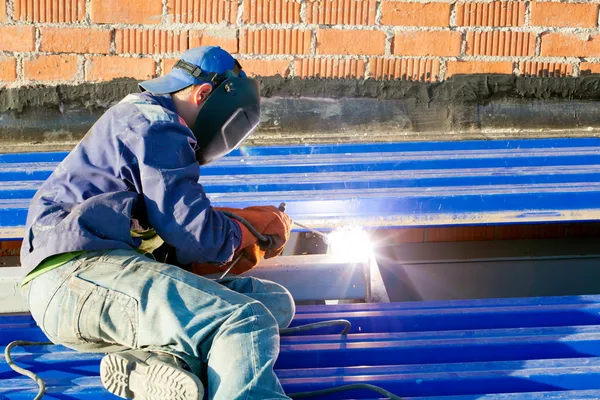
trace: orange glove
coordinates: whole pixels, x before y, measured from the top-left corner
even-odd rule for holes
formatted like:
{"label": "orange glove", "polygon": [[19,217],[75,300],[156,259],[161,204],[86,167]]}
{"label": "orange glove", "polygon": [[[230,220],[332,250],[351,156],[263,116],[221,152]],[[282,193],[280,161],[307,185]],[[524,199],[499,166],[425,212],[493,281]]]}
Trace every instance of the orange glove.
{"label": "orange glove", "polygon": [[[218,211],[226,211],[239,216],[243,218],[251,224],[260,234],[271,236],[273,240],[273,246],[269,249],[262,250],[258,244],[258,240],[243,224],[236,220],[240,227],[242,232],[242,240],[237,252],[234,256],[234,261],[242,251],[242,256],[230,272],[234,274],[240,274],[253,268],[264,258],[270,258],[280,255],[290,235],[292,222],[289,216],[275,207],[271,206],[255,206],[244,209],[214,208]],[[228,268],[229,264],[220,267],[210,264],[193,263],[190,271],[199,275],[204,275],[222,272]]]}

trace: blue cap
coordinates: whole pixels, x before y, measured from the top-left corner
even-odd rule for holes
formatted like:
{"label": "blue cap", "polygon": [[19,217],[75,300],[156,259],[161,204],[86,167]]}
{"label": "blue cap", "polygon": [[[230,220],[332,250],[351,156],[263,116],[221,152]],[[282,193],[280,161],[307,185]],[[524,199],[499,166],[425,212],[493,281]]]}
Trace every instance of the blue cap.
{"label": "blue cap", "polygon": [[[232,55],[218,46],[204,46],[187,50],[181,55],[180,59],[200,68],[205,73],[214,73],[221,74],[227,71],[233,70],[236,62]],[[141,89],[157,94],[161,94],[172,93],[186,88],[192,85],[207,82],[200,77],[194,77],[184,69],[178,68],[173,68],[170,72],[163,76],[150,80],[139,83]],[[246,76],[241,71],[239,76]]]}

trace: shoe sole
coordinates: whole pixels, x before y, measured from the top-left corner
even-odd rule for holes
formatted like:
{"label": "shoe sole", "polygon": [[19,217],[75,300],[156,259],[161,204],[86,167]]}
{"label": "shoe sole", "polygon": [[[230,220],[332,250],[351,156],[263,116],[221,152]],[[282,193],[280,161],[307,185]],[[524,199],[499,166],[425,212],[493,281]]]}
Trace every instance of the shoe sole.
{"label": "shoe sole", "polygon": [[141,362],[134,357],[127,357],[122,354],[115,353],[104,356],[101,361],[100,370],[101,379],[105,388],[112,393],[122,398],[126,398],[142,400],[202,400],[204,392],[202,383],[195,375],[166,363],[159,363],[148,365]]}

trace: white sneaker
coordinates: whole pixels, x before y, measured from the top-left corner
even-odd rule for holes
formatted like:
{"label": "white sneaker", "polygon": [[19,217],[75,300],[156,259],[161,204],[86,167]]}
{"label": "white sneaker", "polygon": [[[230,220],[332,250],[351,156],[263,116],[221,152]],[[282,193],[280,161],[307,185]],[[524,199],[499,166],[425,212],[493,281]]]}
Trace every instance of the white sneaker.
{"label": "white sneaker", "polygon": [[153,400],[201,400],[204,395],[204,388],[199,378],[192,373],[184,369],[183,362],[176,357],[165,353],[139,350],[130,350],[122,352],[108,354],[102,358],[100,369],[101,380],[105,388],[112,393],[122,398]]}

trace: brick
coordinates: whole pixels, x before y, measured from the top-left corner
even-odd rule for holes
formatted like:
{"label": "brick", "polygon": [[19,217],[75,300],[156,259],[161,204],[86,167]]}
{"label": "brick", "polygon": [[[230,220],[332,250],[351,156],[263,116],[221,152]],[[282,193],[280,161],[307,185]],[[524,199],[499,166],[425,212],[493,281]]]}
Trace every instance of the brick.
{"label": "brick", "polygon": [[573,64],[563,63],[534,62],[528,61],[519,63],[519,71],[521,75],[528,76],[551,77],[558,77],[573,76]]}
{"label": "brick", "polygon": [[[289,66],[290,62],[287,60],[240,60],[243,70],[252,76],[258,75],[265,76],[273,76],[279,74],[285,77],[289,76]],[[170,71],[178,60],[178,58],[161,59],[161,71],[163,75]]]}
{"label": "brick", "polygon": [[355,54],[366,55],[383,55],[385,50],[386,33],[380,31],[360,30],[348,30],[326,29],[321,29],[317,31],[317,54],[346,54],[351,55]]}
{"label": "brick", "polygon": [[190,36],[190,47],[207,46],[219,46],[231,53],[237,53],[239,50],[236,30],[232,28],[212,28],[201,31],[191,31]]}
{"label": "brick", "polygon": [[50,52],[94,53],[108,53],[110,49],[111,35],[111,31],[107,30],[85,28],[41,27],[41,51]]}
{"label": "brick", "polygon": [[503,31],[474,32],[468,31],[466,38],[467,45],[466,54],[470,56],[480,55],[493,56],[531,56],[535,55],[536,43],[536,38],[535,34],[525,32]]}
{"label": "brick", "polygon": [[311,45],[311,31],[297,30],[290,29],[284,30],[263,29],[259,30],[244,30],[240,39],[240,53],[253,54],[309,54]]}
{"label": "brick", "polygon": [[177,58],[171,58],[169,59],[162,59],[161,62],[161,75],[164,75],[171,71],[174,66],[179,59]]}
{"label": "brick", "polygon": [[117,78],[132,78],[140,80],[155,77],[155,63],[153,59],[145,58],[129,58],[114,56],[97,56],[95,57],[90,57],[88,65],[86,69],[86,81],[109,80]]}
{"label": "brick", "polygon": [[440,75],[440,61],[437,59],[385,59],[377,58],[370,61],[370,73],[372,78],[388,80],[397,79],[426,82],[439,81]]}
{"label": "brick", "polygon": [[320,1],[307,2],[306,9],[307,23],[312,24],[339,25],[375,25],[376,11],[377,4],[376,0],[324,0]]}
{"label": "brick", "polygon": [[301,6],[300,2],[293,0],[244,0],[243,23],[262,24],[291,24],[301,22],[300,11]]}
{"label": "brick", "polygon": [[290,73],[290,60],[241,60],[240,62],[245,72],[250,76],[271,76],[280,75],[283,77],[288,77]]}
{"label": "brick", "polygon": [[600,74],[600,63],[581,62],[580,65],[580,75],[584,76],[592,74]]}
{"label": "brick", "polygon": [[23,66],[24,78],[37,81],[71,81],[75,79],[78,71],[78,57],[73,55],[42,55],[30,60],[24,60]]}
{"label": "brick", "polygon": [[413,31],[411,32],[401,32],[396,34],[393,43],[393,54],[397,55],[412,56],[459,56],[461,51],[462,34],[458,32],[444,31]]}
{"label": "brick", "polygon": [[457,26],[521,26],[525,25],[526,3],[523,1],[495,1],[487,3],[458,3],[456,6],[456,22]]}
{"label": "brick", "polygon": [[541,2],[531,2],[531,25],[538,26],[567,27],[572,27],[591,28],[597,26],[598,12],[598,4],[569,3]]}
{"label": "brick", "polygon": [[95,23],[159,24],[162,18],[162,0],[91,0],[91,21]]}
{"label": "brick", "polygon": [[22,21],[49,23],[67,23],[80,22],[85,19],[85,0],[14,0],[14,19]]}
{"label": "brick", "polygon": [[555,33],[548,33],[541,36],[541,56],[583,57],[588,56],[600,56],[600,35],[582,35]]}
{"label": "brick", "polygon": [[321,59],[311,58],[309,59],[299,59],[295,60],[295,76],[306,78],[310,77],[329,78],[363,78],[365,75],[365,63],[363,60],[349,59]]}
{"label": "brick", "polygon": [[5,22],[7,18],[6,5],[7,2],[5,1],[0,1],[0,22]]}
{"label": "brick", "polygon": [[459,74],[513,74],[513,62],[496,62],[474,61],[447,61],[446,77]]}
{"label": "brick", "polygon": [[0,81],[6,82],[10,82],[16,80],[17,76],[16,71],[16,58],[0,57]]}
{"label": "brick", "polygon": [[120,29],[115,32],[115,41],[117,53],[137,54],[153,54],[176,53],[183,52],[189,48],[189,33],[185,32],[179,33],[171,31],[157,30],[129,29]]}
{"label": "brick", "polygon": [[437,2],[429,3],[416,3],[390,1],[382,3],[382,25],[388,25],[411,26],[449,26],[450,20],[451,5],[447,3],[441,3]]}
{"label": "brick", "polygon": [[168,12],[167,21],[178,23],[207,23],[216,24],[224,22],[235,23],[237,18],[238,4],[238,0],[172,0],[168,0],[167,6]]}
{"label": "brick", "polygon": [[501,240],[514,240],[531,239],[554,238],[565,237],[566,224],[534,224],[532,225],[504,225],[496,227],[496,239]]}
{"label": "brick", "polygon": [[466,241],[478,241],[493,240],[495,236],[495,226],[465,226],[463,227],[452,227],[430,228],[426,228],[426,242],[443,242]]}
{"label": "brick", "polygon": [[35,27],[13,26],[0,26],[0,36],[2,39],[0,42],[0,51],[24,52],[33,51],[35,50]]}

